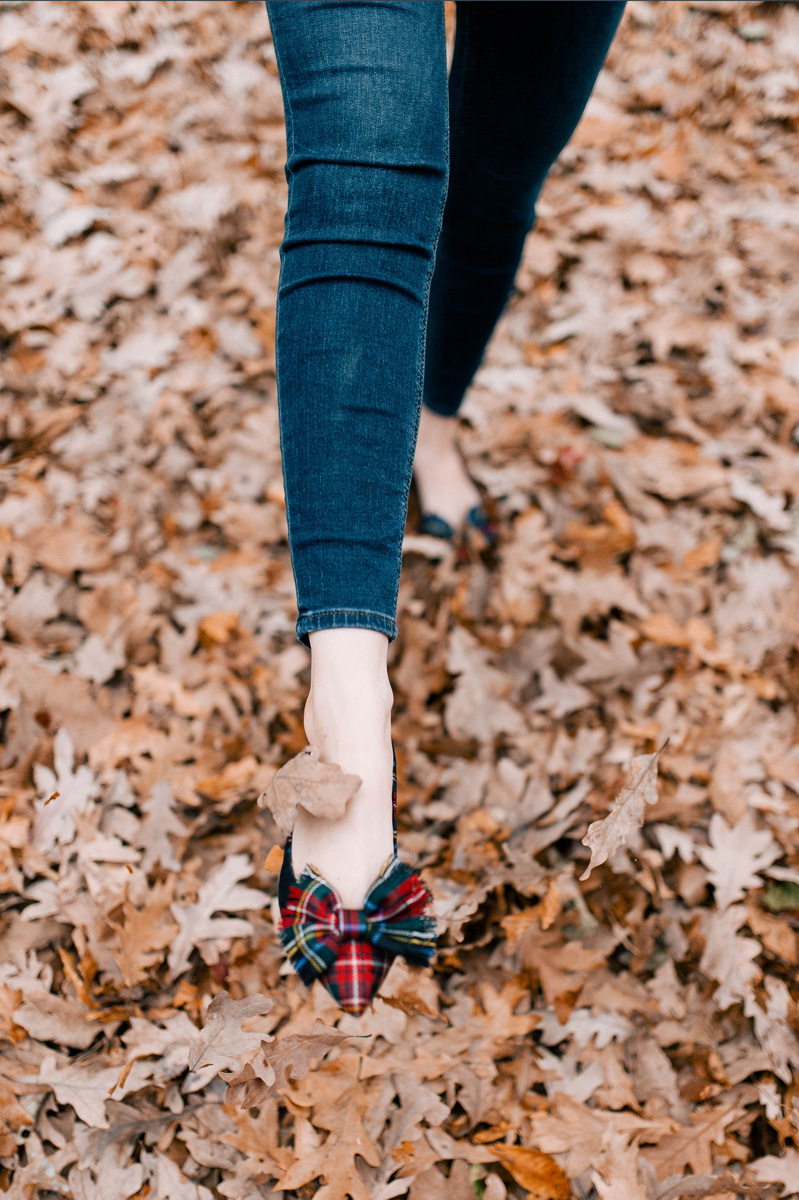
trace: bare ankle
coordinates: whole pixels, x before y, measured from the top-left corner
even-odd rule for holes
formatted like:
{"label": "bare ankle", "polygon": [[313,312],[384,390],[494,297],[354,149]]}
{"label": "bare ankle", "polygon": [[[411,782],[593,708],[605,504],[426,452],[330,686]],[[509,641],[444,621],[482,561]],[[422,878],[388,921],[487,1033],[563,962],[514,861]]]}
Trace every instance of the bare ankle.
{"label": "bare ankle", "polygon": [[348,748],[350,753],[357,750],[358,745],[390,740],[393,693],[387,670],[387,636],[371,630],[343,628],[319,631],[310,635],[312,655],[312,679],[304,714],[305,730],[310,742],[316,745],[324,760],[326,750]]}

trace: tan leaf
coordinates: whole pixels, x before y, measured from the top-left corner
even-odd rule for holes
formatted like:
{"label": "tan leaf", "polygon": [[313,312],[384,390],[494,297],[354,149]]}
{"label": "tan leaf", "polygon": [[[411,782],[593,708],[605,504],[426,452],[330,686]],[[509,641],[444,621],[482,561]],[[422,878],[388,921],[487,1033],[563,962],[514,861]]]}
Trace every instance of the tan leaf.
{"label": "tan leaf", "polygon": [[652,754],[637,756],[632,760],[631,772],[615,801],[607,817],[590,824],[582,843],[591,849],[591,860],[580,879],[584,880],[589,877],[594,867],[603,863],[617,850],[627,843],[631,834],[643,824],[645,805],[656,803],[658,798],[657,783],[657,765],[662,749]]}
{"label": "tan leaf", "polygon": [[276,1190],[290,1191],[301,1187],[315,1179],[322,1178],[327,1183],[315,1193],[315,1200],[371,1200],[370,1193],[361,1178],[356,1165],[356,1157],[362,1157],[370,1166],[380,1165],[380,1153],[363,1126],[363,1117],[369,1105],[368,1095],[356,1087],[350,1090],[345,1103],[342,1097],[340,1115],[340,1132],[330,1134],[325,1143],[318,1149],[298,1160],[276,1184]]}
{"label": "tan leaf", "polygon": [[714,812],[710,819],[708,831],[710,846],[698,848],[698,855],[709,872],[709,882],[714,885],[716,906],[723,910],[742,898],[747,890],[759,888],[763,885],[759,875],[784,853],[767,830],[757,830],[752,810],[747,810],[743,818],[731,829],[720,812]]}
{"label": "tan leaf", "polygon": [[172,943],[169,958],[169,967],[173,978],[187,968],[192,950],[198,943],[211,940],[250,936],[254,928],[247,919],[213,916],[218,912],[256,911],[264,907],[265,897],[255,889],[241,886],[240,881],[252,874],[252,865],[247,855],[231,854],[214,870],[200,889],[196,901],[187,905],[172,904],[171,909],[180,929]]}
{"label": "tan leaf", "polygon": [[760,979],[762,972],[754,961],[761,952],[761,945],[755,939],[738,936],[737,932],[746,919],[746,911],[742,905],[735,905],[721,912],[702,911],[701,927],[706,939],[705,946],[698,967],[705,975],[721,984],[714,996],[715,1002],[722,1011],[749,996],[752,986]]}
{"label": "tan leaf", "polygon": [[100,1031],[98,1024],[87,1019],[88,1011],[82,1003],[46,991],[28,991],[23,1003],[14,1014],[14,1021],[26,1030],[31,1037],[43,1042],[53,1042],[76,1049],[86,1049],[95,1039]]}
{"label": "tan leaf", "polygon": [[733,1104],[723,1104],[717,1107],[699,1108],[690,1114],[691,1124],[666,1135],[655,1147],[647,1148],[642,1151],[645,1158],[653,1165],[659,1179],[664,1180],[671,1176],[681,1175],[687,1165],[695,1175],[711,1175],[713,1170],[712,1145],[722,1145],[725,1139],[727,1128],[742,1115],[742,1109]]}
{"label": "tan leaf", "polygon": [[276,1038],[269,1046],[264,1048],[264,1057],[275,1073],[275,1090],[287,1085],[289,1079],[300,1080],[305,1078],[313,1062],[322,1058],[333,1048],[345,1040],[348,1036],[328,1027],[317,1021],[311,1034],[295,1034]]}
{"label": "tan leaf", "polygon": [[301,805],[312,815],[334,821],[341,817],[360,786],[361,778],[354,774],[345,774],[337,763],[322,763],[315,748],[309,745],[280,768],[269,785],[258,799],[258,803],[269,808],[281,833],[288,834],[293,828],[297,804]]}
{"label": "tan leaf", "polygon": [[601,1200],[647,1200],[647,1190],[639,1171],[639,1149],[636,1142],[630,1143],[627,1135],[618,1131],[610,1131],[607,1140],[607,1144],[596,1164],[597,1168],[593,1174],[593,1182]]}
{"label": "tan leaf", "polygon": [[34,1124],[34,1119],[28,1111],[22,1106],[17,1098],[17,1093],[11,1081],[0,1075],[0,1154],[4,1157],[11,1157],[17,1153],[17,1141],[16,1136],[23,1127]]}
{"label": "tan leaf", "polygon": [[127,1092],[138,1090],[150,1078],[152,1066],[138,1061],[121,1084],[119,1067],[113,1066],[96,1068],[76,1061],[60,1067],[54,1054],[46,1054],[41,1061],[39,1080],[47,1085],[54,1093],[59,1104],[72,1106],[80,1119],[94,1128],[109,1128],[105,1110],[105,1100],[112,1098],[119,1098]]}
{"label": "tan leaf", "polygon": [[111,949],[111,953],[119,968],[126,987],[133,987],[145,980],[153,967],[162,960],[164,949],[169,946],[178,930],[176,923],[169,918],[170,906],[174,893],[174,876],[169,876],[166,881],[155,883],[142,908],[138,908],[126,895],[119,911],[120,920],[114,920],[109,914],[108,922],[115,933],[118,946]]}
{"label": "tan leaf", "polygon": [[787,1196],[792,1196],[799,1193],[799,1151],[789,1147],[783,1150],[782,1154],[763,1157],[748,1164],[746,1170],[753,1175],[757,1181],[764,1184],[773,1183],[781,1184]]}
{"label": "tan leaf", "polygon": [[189,831],[187,826],[174,810],[175,798],[167,779],[159,779],[141,806],[144,816],[135,838],[135,844],[145,850],[139,865],[145,873],[158,864],[165,868],[176,871],[180,871],[180,862],[176,854],[170,837],[186,840]]}
{"label": "tan leaf", "polygon": [[201,1032],[189,1049],[188,1060],[189,1069],[193,1071],[213,1065],[221,1075],[223,1071],[238,1071],[241,1066],[239,1055],[255,1053],[263,1040],[272,1040],[270,1035],[257,1032],[245,1032],[242,1027],[243,1020],[266,1014],[273,1008],[273,1002],[264,995],[258,994],[236,1001],[224,990],[216,995],[207,1009],[206,1021]]}

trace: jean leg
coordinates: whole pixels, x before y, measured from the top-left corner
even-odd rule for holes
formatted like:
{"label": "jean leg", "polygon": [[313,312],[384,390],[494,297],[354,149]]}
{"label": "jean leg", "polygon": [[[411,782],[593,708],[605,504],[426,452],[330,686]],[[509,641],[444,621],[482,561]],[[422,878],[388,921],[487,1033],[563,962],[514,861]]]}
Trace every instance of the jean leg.
{"label": "jean leg", "polygon": [[394,640],[402,547],[422,395],[427,307],[447,184],[448,151],[446,50],[443,2],[385,1],[268,0],[267,7],[284,97],[289,193],[277,304],[276,341],[278,400],[289,540],[298,603],[297,638],[306,645],[311,631],[336,626],[372,627]]}
{"label": "jean leg", "polygon": [[586,105],[622,15],[625,3],[583,0],[527,3],[458,0],[455,44],[449,84],[451,158],[449,188],[430,299],[424,396],[425,406],[445,416],[457,412],[511,291],[526,237],[535,220],[535,202],[548,173],[576,127]]}

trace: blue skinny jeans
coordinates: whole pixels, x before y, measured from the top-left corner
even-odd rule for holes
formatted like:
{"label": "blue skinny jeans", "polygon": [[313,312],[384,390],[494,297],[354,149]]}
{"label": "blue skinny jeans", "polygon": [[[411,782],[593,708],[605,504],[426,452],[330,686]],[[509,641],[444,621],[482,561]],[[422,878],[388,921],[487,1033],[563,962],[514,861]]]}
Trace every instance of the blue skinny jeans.
{"label": "blue skinny jeans", "polygon": [[458,0],[453,61],[447,77],[444,3],[433,0],[266,0],[286,116],[288,200],[277,303],[276,348],[279,418],[290,551],[297,596],[296,637],[307,646],[311,631],[353,625],[395,636],[403,540],[421,405],[443,415],[455,415],[510,293],[542,184],[580,119],[625,6],[604,0],[549,2]]}

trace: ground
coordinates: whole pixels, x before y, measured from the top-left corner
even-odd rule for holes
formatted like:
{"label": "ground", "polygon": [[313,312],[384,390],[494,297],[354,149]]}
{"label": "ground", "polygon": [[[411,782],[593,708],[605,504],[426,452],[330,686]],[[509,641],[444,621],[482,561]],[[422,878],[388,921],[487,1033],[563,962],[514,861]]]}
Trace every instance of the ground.
{"label": "ground", "polygon": [[279,453],[272,339],[285,195],[283,108],[265,11],[259,3],[123,3],[0,4],[1,383],[0,800],[0,1187],[15,1200],[316,1196],[320,1198],[675,1200],[678,1196],[782,1197],[799,1193],[796,973],[799,920],[799,217],[796,140],[799,111],[799,9],[793,4],[632,2],[581,126],[547,182],[512,300],[462,411],[465,457],[501,520],[497,553],[470,544],[463,556],[407,527],[398,640],[391,645],[402,852],[431,886],[442,936],[434,970],[394,967],[373,1010],[357,1021],[286,969],[273,927],[280,836],[259,799],[278,768],[302,749],[308,653],[297,641]]}

